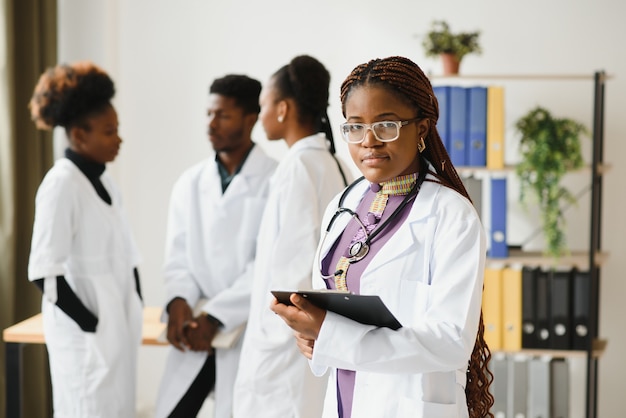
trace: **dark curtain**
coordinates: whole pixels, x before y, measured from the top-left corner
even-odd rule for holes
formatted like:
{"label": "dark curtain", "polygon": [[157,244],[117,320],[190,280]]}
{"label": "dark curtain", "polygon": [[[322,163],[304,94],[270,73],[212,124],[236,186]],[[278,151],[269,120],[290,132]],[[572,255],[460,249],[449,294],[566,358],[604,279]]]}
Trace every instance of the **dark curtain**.
{"label": "dark curtain", "polygon": [[[36,130],[31,120],[27,105],[39,75],[48,67],[57,64],[57,0],[0,0],[1,28],[4,32],[0,40],[4,45],[0,46],[1,57],[0,106],[0,180],[0,328],[4,328],[40,312],[41,293],[27,280],[27,268],[34,212],[34,200],[36,191],[43,177],[53,162],[52,134]],[[44,345],[27,345],[23,352],[23,417],[42,417],[51,416],[51,393],[46,353]],[[4,415],[6,407],[5,348],[3,343],[0,349],[0,415]]]}

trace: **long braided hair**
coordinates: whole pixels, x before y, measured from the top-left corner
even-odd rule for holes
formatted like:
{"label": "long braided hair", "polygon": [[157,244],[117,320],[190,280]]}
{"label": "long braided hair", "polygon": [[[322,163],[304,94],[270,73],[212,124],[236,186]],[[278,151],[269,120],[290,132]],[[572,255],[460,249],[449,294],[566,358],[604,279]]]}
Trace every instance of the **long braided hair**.
{"label": "long braided hair", "polygon": [[[374,85],[383,87],[419,111],[418,117],[430,119],[429,131],[424,140],[427,147],[421,153],[434,166],[435,172],[431,172],[439,183],[456,191],[471,200],[443,144],[436,128],[436,123],[439,116],[439,107],[430,82],[419,66],[407,58],[395,56],[383,59],[375,59],[356,67],[341,85],[341,94],[342,110],[345,117],[345,103],[352,89],[359,86]],[[484,339],[484,325],[481,311],[477,337],[468,366],[467,375],[466,396],[470,418],[494,417],[490,410],[495,400],[489,391],[489,387],[493,380],[493,375],[487,366],[491,358],[491,353]]]}

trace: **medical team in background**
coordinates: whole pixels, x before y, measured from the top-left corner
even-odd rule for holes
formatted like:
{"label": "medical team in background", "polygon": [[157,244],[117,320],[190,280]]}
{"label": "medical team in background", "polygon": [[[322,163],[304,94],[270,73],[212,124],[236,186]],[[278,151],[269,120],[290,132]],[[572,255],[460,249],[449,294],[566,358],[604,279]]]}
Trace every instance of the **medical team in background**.
{"label": "medical team in background", "polygon": [[[354,181],[344,162],[335,155],[333,128],[327,114],[330,76],[324,65],[312,56],[300,55],[278,69],[264,84],[245,75],[231,74],[215,79],[209,88],[207,112],[208,158],[182,172],[170,195],[164,268],[165,294],[163,317],[170,346],[156,401],[156,417],[194,417],[213,393],[215,418],[416,417],[489,417],[493,399],[488,390],[492,377],[486,368],[490,352],[484,341],[481,308],[485,239],[481,223],[437,133],[438,104],[429,81],[418,65],[403,57],[376,59],[357,66],[342,83],[340,94],[345,121],[339,130],[362,177]],[[106,173],[106,164],[116,159],[122,141],[118,133],[118,116],[111,101],[116,91],[112,79],[101,69],[88,61],[49,68],[40,78],[29,104],[33,120],[42,130],[63,126],[69,143],[64,155],[46,175],[38,191],[28,276],[41,290],[45,337],[50,359],[55,417],[68,418],[135,417],[136,360],[141,337],[142,296],[138,267],[140,260],[117,187]],[[397,330],[367,326],[316,307],[292,294],[293,307],[278,303],[269,291],[323,288],[380,296],[403,326]],[[269,141],[283,140],[289,150],[279,163],[268,157],[252,138],[252,131],[259,118]],[[230,345],[218,345],[215,336],[233,335]]]}

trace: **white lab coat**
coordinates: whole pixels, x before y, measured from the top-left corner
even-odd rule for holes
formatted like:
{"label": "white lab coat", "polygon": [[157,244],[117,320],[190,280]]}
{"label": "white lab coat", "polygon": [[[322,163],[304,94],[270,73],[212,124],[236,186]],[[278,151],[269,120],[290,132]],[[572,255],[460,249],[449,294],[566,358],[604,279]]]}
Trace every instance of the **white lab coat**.
{"label": "white lab coat", "polygon": [[[360,294],[377,294],[404,327],[396,331],[359,324],[331,312],[327,313],[314,347],[311,369],[318,375],[330,367],[331,373],[324,409],[324,417],[337,417],[336,369],[357,370],[354,392],[352,417],[403,418],[468,417],[465,394],[466,371],[477,333],[481,306],[485,247],[485,235],[477,214],[469,201],[451,189],[433,182],[425,181],[405,222],[370,262],[360,279]],[[323,243],[320,258],[325,256],[350,219],[350,215],[340,215]],[[368,181],[363,181],[346,196],[343,206],[355,210],[369,185]],[[337,199],[328,206],[322,226],[325,230],[339,203]],[[324,280],[314,272],[314,287],[325,288]]]}
{"label": "white lab coat", "polygon": [[[250,314],[235,389],[234,418],[257,418],[272,417],[289,418],[320,417],[326,379],[317,378],[310,372],[306,360],[297,350],[292,330],[276,315],[269,309],[272,289],[295,289],[310,288],[311,268],[318,239],[323,212],[328,202],[345,187],[336,162],[328,151],[324,135],[315,135],[302,139],[294,144],[281,161],[270,183],[270,193],[259,236]],[[349,182],[351,173],[344,168]]]}
{"label": "white lab coat", "polygon": [[[214,155],[185,171],[175,185],[171,195],[166,244],[166,259],[164,269],[167,303],[177,296],[185,298],[192,308],[202,299],[208,299],[201,309],[219,319],[227,332],[245,323],[248,317],[250,294],[257,235],[268,192],[269,179],[276,167],[276,161],[267,156],[256,144],[223,195],[220,177]],[[156,403],[156,418],[168,416],[187,390],[199,372],[207,357],[207,353],[187,351],[183,353],[171,347]],[[241,346],[241,340],[231,349],[216,349],[216,377],[214,418],[229,418],[232,413],[232,394]]]}
{"label": "white lab coat", "polygon": [[[133,271],[140,260],[121,204],[119,192],[105,172],[100,179],[112,198],[111,207],[103,201],[87,178],[70,160],[61,157],[47,174],[39,188],[36,198],[36,209],[28,273],[30,281],[46,277],[42,302],[43,326],[50,363],[55,417],[96,418],[135,417],[136,359],[139,345],[141,341],[142,303],[137,293]],[[64,275],[68,283],[81,301],[99,320],[95,334],[83,332],[78,325],[56,306],[56,289],[50,286],[56,284],[56,275]]]}

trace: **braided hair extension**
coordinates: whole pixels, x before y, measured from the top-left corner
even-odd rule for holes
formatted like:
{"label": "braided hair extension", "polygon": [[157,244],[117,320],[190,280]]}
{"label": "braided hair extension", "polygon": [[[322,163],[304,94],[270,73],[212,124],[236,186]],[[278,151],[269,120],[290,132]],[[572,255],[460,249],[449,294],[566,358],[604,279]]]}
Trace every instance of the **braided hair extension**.
{"label": "braided hair extension", "polygon": [[312,124],[318,132],[324,132],[329,142],[329,151],[335,155],[335,147],[333,134],[327,112],[329,94],[330,74],[323,64],[313,57],[306,55],[300,55],[292,59],[290,63],[280,68],[273,76],[274,84],[280,100],[290,98],[294,100],[298,109],[298,118],[301,123]]}
{"label": "braided hair extension", "polygon": [[[345,117],[345,107],[347,99],[354,88],[362,86],[373,85],[383,87],[414,108],[418,111],[418,117],[430,119],[430,128],[425,140],[426,148],[421,154],[435,167],[434,175],[441,184],[454,190],[471,200],[456,170],[453,165],[435,126],[439,116],[439,107],[430,82],[419,66],[407,58],[395,56],[382,59],[375,59],[356,67],[341,85],[341,93],[342,111]],[[489,391],[489,387],[493,380],[493,375],[487,366],[491,358],[491,353],[484,339],[484,325],[481,311],[477,337],[468,366],[467,375],[466,395],[470,418],[494,417],[490,410],[494,402],[493,396]]]}
{"label": "braided hair extension", "polygon": [[100,111],[108,106],[115,93],[114,83],[105,71],[88,61],[82,61],[71,64],[64,64],[49,68],[41,75],[35,88],[29,104],[32,119],[39,129],[50,130],[56,126],[61,126],[67,130],[74,125],[84,125],[84,120],[87,116]]}

